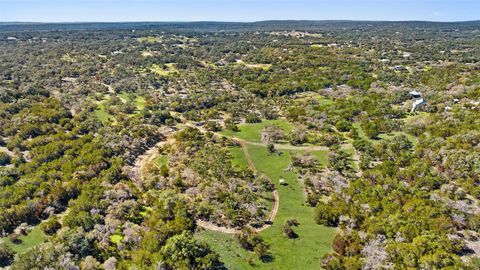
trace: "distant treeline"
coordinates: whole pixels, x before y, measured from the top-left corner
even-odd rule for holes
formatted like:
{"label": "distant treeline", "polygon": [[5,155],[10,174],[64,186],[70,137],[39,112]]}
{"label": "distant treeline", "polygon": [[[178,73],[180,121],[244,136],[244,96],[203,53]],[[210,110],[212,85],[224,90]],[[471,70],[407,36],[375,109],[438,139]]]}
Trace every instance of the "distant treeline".
{"label": "distant treeline", "polygon": [[199,22],[112,22],[100,23],[96,22],[80,23],[39,23],[17,22],[0,22],[0,32],[33,31],[60,31],[83,30],[106,30],[121,29],[128,30],[132,29],[146,30],[150,29],[170,31],[197,31],[201,32],[214,31],[272,31],[291,30],[310,31],[322,29],[325,30],[331,28],[362,29],[370,27],[378,27],[387,29],[392,28],[437,28],[440,30],[453,30],[458,28],[465,29],[478,29],[480,26],[480,21],[456,22],[436,22],[416,21],[396,22],[374,21],[319,21],[297,20],[276,20],[271,21],[249,22],[248,23],[236,22],[213,22],[209,21]]}

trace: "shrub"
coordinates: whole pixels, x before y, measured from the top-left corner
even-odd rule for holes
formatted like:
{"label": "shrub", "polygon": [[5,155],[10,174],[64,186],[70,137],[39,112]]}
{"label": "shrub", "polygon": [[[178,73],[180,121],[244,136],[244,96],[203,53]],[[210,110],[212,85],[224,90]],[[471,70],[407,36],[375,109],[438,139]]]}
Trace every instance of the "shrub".
{"label": "shrub", "polygon": [[12,248],[8,247],[5,243],[0,243],[0,267],[2,267],[10,265],[12,263],[14,256],[15,253],[10,249]]}
{"label": "shrub", "polygon": [[61,225],[57,217],[52,217],[46,221],[42,223],[41,223],[40,227],[47,235],[51,235],[55,234],[57,230],[61,228]]}
{"label": "shrub", "polygon": [[271,154],[275,152],[275,148],[274,144],[270,143],[267,145],[267,147],[268,153]]}
{"label": "shrub", "polygon": [[205,126],[205,128],[209,131],[213,132],[217,132],[221,130],[221,128],[217,123],[213,121],[209,121]]}
{"label": "shrub", "polygon": [[300,224],[297,220],[293,218],[294,219],[290,219],[285,222],[290,226],[299,226]]}
{"label": "shrub", "polygon": [[11,163],[11,158],[8,154],[4,152],[0,152],[0,166],[2,166],[7,165]]}
{"label": "shrub", "polygon": [[319,203],[318,203],[315,209],[315,219],[318,224],[321,224],[327,226],[337,226],[339,221],[339,217],[337,213],[334,212],[332,208],[325,204],[321,202]]}
{"label": "shrub", "polygon": [[251,113],[247,115],[245,120],[247,124],[248,123],[260,123],[261,121],[261,120],[257,114]]}
{"label": "shrub", "polygon": [[346,120],[343,119],[339,121],[335,125],[337,129],[342,132],[347,132],[351,130],[352,128],[352,126],[350,122]]}
{"label": "shrub", "polygon": [[267,261],[270,256],[270,253],[268,247],[265,243],[261,242],[259,242],[254,248],[254,252],[263,262]]}
{"label": "shrub", "polygon": [[283,230],[284,235],[291,239],[298,238],[298,235],[288,223],[288,220],[287,223],[284,225]]}

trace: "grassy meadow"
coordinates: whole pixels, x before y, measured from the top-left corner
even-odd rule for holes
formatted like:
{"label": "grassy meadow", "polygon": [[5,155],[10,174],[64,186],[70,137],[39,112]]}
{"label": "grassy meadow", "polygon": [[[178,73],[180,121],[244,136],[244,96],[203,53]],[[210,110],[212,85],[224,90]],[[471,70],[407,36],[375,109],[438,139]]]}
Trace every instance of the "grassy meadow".
{"label": "grassy meadow", "polygon": [[[216,252],[218,252],[228,269],[319,269],[322,256],[331,251],[331,244],[336,228],[330,228],[316,224],[314,220],[313,208],[305,204],[306,195],[295,171],[283,172],[291,162],[291,155],[301,151],[283,151],[279,154],[269,154],[265,146],[249,144],[249,142],[260,142],[261,131],[266,125],[274,123],[278,125],[287,132],[292,128],[292,124],[279,120],[266,120],[261,123],[253,124],[245,124],[240,126],[240,132],[236,133],[224,130],[223,135],[236,137],[246,140],[248,154],[257,171],[266,175],[271,179],[279,193],[279,209],[273,225],[260,233],[262,237],[269,245],[273,258],[272,262],[261,262],[255,254],[243,250],[236,240],[234,236],[212,231],[202,231],[196,234],[197,239],[208,242]],[[293,229],[300,236],[295,239],[289,239],[284,235],[282,230],[286,220],[294,218],[301,224]],[[239,167],[249,167],[242,149],[238,147],[230,149],[233,164]],[[328,151],[314,151],[310,153],[316,156],[322,166],[326,164]],[[287,185],[279,185],[279,179],[284,179]],[[300,256],[292,256],[293,252]]]}
{"label": "grassy meadow", "polygon": [[13,243],[8,236],[3,238],[1,238],[5,241],[6,245],[10,247],[14,252],[18,253],[22,253],[35,246],[44,242],[46,238],[46,237],[42,230],[41,230],[39,225],[35,226],[34,226],[28,234],[20,236],[21,243],[17,244]]}

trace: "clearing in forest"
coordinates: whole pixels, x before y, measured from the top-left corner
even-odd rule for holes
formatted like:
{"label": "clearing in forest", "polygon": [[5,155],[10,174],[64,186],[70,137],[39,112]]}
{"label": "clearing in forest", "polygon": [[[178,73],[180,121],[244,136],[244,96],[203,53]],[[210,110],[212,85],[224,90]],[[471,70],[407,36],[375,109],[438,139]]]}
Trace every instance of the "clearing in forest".
{"label": "clearing in forest", "polygon": [[150,70],[155,73],[162,76],[168,76],[173,74],[178,73],[178,70],[175,68],[174,63],[168,63],[163,65],[153,64],[150,69]]}
{"label": "clearing in forest", "polygon": [[35,246],[44,242],[46,238],[46,237],[42,230],[41,230],[39,225],[38,225],[36,226],[35,226],[29,231],[27,235],[23,235],[18,237],[19,241],[19,243],[13,243],[10,238],[9,236],[0,239],[0,241],[4,241],[6,244],[8,246],[16,253],[20,254],[25,252],[29,249]]}
{"label": "clearing in forest", "polygon": [[285,134],[289,133],[293,128],[292,124],[283,120],[265,120],[259,123],[246,124],[242,124],[238,125],[240,131],[236,132],[229,130],[225,130],[220,133],[228,137],[235,137],[246,141],[255,142],[261,142],[261,135],[262,131],[265,127],[269,125],[274,124],[278,126],[283,130]]}
{"label": "clearing in forest", "polygon": [[[241,132],[231,134],[233,136],[244,139],[248,153],[248,157],[238,148],[232,148],[231,153],[235,164],[240,167],[247,167],[249,158],[257,171],[269,177],[275,185],[279,195],[279,207],[278,212],[272,225],[259,234],[269,245],[274,260],[270,262],[262,262],[253,254],[242,249],[233,235],[229,235],[218,232],[204,231],[197,233],[196,238],[208,242],[216,252],[220,254],[222,260],[229,269],[318,269],[323,255],[331,251],[331,244],[335,233],[335,229],[316,224],[314,219],[313,208],[305,204],[306,197],[302,183],[298,178],[298,174],[293,171],[285,172],[284,170],[291,162],[291,154],[305,151],[300,146],[298,150],[280,150],[282,154],[269,154],[266,147],[258,144],[262,127],[272,123],[279,125],[286,131],[291,130],[291,124],[277,119],[256,124],[250,124],[240,125]],[[294,218],[301,224],[293,229],[300,236],[295,239],[289,239],[284,235],[282,230],[286,221]],[[321,165],[326,165],[328,151],[322,150],[310,152],[317,157]],[[287,185],[279,185],[279,179],[284,179]],[[231,135],[227,130],[224,135]],[[290,256],[296,253],[300,256]]]}

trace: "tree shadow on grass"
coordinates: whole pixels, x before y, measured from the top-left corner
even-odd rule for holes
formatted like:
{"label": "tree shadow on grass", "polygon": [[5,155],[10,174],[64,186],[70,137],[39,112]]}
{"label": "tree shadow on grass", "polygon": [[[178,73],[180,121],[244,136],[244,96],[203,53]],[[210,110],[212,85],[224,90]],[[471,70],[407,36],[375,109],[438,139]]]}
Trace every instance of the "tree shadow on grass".
{"label": "tree shadow on grass", "polygon": [[264,263],[270,263],[274,261],[275,257],[273,255],[269,254],[264,256],[263,256],[259,259]]}

